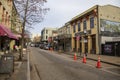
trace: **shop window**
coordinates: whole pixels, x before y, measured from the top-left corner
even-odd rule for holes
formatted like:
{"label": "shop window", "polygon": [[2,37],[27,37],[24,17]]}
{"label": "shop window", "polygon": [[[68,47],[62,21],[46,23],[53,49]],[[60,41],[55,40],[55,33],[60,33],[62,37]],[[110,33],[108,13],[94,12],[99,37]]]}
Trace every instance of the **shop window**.
{"label": "shop window", "polygon": [[94,17],[91,17],[90,20],[90,28],[94,28]]}

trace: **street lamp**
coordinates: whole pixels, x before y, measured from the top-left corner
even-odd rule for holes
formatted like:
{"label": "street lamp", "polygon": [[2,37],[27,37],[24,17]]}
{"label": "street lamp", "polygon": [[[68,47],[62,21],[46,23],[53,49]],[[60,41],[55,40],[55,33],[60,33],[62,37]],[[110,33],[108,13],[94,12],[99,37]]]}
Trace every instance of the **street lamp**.
{"label": "street lamp", "polygon": [[85,31],[84,29],[84,35],[85,35],[84,39],[85,47],[85,54],[87,57],[87,48],[86,44],[88,41],[86,37],[87,33],[86,29]]}

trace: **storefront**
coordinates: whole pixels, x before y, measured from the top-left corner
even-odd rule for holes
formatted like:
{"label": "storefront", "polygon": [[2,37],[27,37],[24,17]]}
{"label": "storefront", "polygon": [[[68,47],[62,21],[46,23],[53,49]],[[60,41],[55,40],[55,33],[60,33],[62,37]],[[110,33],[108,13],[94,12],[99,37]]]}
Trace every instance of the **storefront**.
{"label": "storefront", "polygon": [[14,43],[15,45],[15,40],[18,40],[18,38],[10,31],[11,30],[6,27],[2,25],[0,25],[0,51],[12,50],[13,48]]}

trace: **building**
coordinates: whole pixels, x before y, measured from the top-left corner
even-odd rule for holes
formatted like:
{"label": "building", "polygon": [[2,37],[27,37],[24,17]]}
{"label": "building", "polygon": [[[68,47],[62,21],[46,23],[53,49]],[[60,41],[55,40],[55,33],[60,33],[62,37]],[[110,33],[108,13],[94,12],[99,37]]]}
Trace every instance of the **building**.
{"label": "building", "polygon": [[120,13],[120,8],[112,5],[106,5],[102,6],[96,5],[91,8],[87,10],[79,15],[78,15],[71,19],[71,21],[69,23],[71,24],[72,34],[72,43],[71,41],[72,47],[72,51],[74,51],[82,53],[100,54],[113,55],[115,55],[120,56],[120,49],[119,51],[120,45]]}
{"label": "building", "polygon": [[36,43],[40,43],[41,41],[41,36],[38,34],[37,34],[33,37],[33,41],[32,42]]}
{"label": "building", "polygon": [[41,32],[41,41],[47,43],[48,43],[48,42],[54,34],[55,37],[55,34],[52,33],[58,29],[56,28],[49,28],[48,27],[44,28]]}
{"label": "building", "polygon": [[71,49],[71,36],[72,38],[71,33],[72,35],[71,31],[71,27],[69,22],[67,23],[62,27],[58,29],[58,40],[59,50],[61,50],[67,52],[69,51],[70,53]]}
{"label": "building", "polygon": [[17,11],[13,2],[13,0],[1,0],[0,3],[0,51],[5,51],[6,49],[13,50],[13,45],[17,42],[15,41],[19,39],[16,37],[16,33],[14,32],[21,32],[19,31],[21,30],[16,27],[20,27],[18,26],[16,21],[14,21],[15,19],[19,20],[16,18],[20,17],[17,15]]}

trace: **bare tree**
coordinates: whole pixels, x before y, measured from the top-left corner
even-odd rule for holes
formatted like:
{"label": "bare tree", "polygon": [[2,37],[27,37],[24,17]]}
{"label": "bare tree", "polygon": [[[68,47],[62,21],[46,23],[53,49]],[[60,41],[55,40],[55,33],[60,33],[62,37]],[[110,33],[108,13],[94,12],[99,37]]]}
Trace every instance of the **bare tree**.
{"label": "bare tree", "polygon": [[48,2],[45,0],[14,0],[15,5],[21,20],[22,20],[22,39],[21,44],[22,42],[21,46],[20,59],[21,61],[22,59],[23,50],[24,44],[24,38],[25,28],[27,27],[31,27],[32,24],[37,23],[41,23],[39,22],[43,21],[44,16],[49,9],[50,8],[46,8],[42,7],[44,6],[44,3]]}

